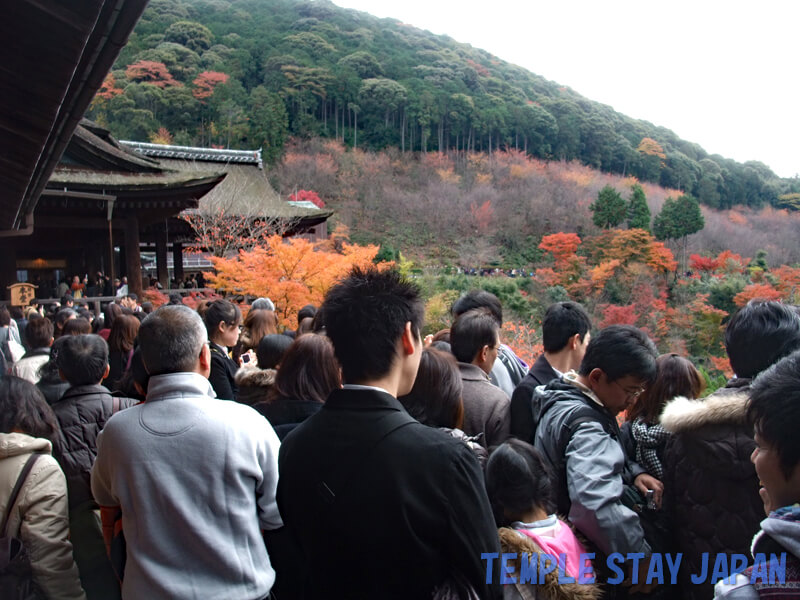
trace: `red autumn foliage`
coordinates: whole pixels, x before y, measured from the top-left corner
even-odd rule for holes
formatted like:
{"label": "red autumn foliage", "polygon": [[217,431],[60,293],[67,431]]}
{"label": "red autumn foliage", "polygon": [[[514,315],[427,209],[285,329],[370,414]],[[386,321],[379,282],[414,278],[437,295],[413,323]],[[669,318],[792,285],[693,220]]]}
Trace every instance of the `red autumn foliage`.
{"label": "red autumn foliage", "polygon": [[141,60],[128,66],[125,72],[128,79],[132,81],[151,84],[157,87],[164,88],[170,86],[182,87],[182,84],[173,77],[164,63],[153,61]]}
{"label": "red autumn foliage", "polygon": [[288,196],[290,201],[309,201],[311,202],[320,209],[325,208],[325,203],[319,196],[316,192],[309,190],[300,190]]}
{"label": "red autumn foliage", "polygon": [[103,99],[108,100],[124,92],[121,88],[116,87],[116,81],[114,75],[109,72],[105,78],[101,87],[96,96]]}
{"label": "red autumn foliage", "polygon": [[733,300],[737,307],[741,307],[745,305],[750,301],[755,299],[772,300],[780,300],[782,296],[781,292],[775,289],[772,285],[766,284],[752,284],[745,287],[743,291],[736,295]]}
{"label": "red autumn foliage", "polygon": [[479,206],[476,202],[472,202],[470,206],[470,212],[475,221],[478,231],[482,234],[488,233],[494,211],[490,200],[487,200]]}
{"label": "red autumn foliage", "polygon": [[637,321],[636,306],[633,304],[625,306],[607,305],[601,305],[603,318],[599,325],[600,329],[613,325],[623,324],[626,325],[635,325]]}
{"label": "red autumn foliage", "polygon": [[576,254],[581,241],[580,237],[574,233],[555,233],[557,234],[547,235],[542,238],[539,248],[551,253],[555,260],[557,266],[569,262]]}
{"label": "red autumn foliage", "polygon": [[701,256],[697,254],[693,254],[690,256],[689,267],[692,271],[701,271],[709,273],[716,271],[720,264],[714,259],[709,257]]}
{"label": "red autumn foliage", "polygon": [[212,96],[217,85],[228,83],[229,77],[226,73],[211,71],[204,71],[197,76],[192,82],[195,87],[192,91],[193,96],[202,102]]}

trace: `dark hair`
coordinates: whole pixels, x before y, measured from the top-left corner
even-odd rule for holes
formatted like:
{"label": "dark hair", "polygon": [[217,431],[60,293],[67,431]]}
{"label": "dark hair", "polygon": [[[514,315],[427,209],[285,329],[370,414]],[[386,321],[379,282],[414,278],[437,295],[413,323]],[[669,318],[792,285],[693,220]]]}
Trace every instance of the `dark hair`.
{"label": "dark hair", "polygon": [[18,306],[10,306],[9,309],[10,317],[16,320],[25,318],[23,313],[22,307]]}
{"label": "dark hair", "polygon": [[725,331],[725,345],[732,369],[739,378],[752,378],[782,358],[800,348],[800,316],[790,307],[779,302],[753,300],[743,307],[732,316]]}
{"label": "dark hair", "polygon": [[80,317],[75,317],[77,318],[66,321],[63,326],[62,335],[66,336],[83,335],[92,333],[92,328],[91,324],[87,319]]}
{"label": "dark hair", "polygon": [[406,324],[410,322],[412,334],[419,339],[424,317],[424,306],[418,286],[406,280],[395,270],[379,271],[375,266],[364,269],[354,268],[348,276],[328,292],[322,308],[327,336],[332,342],[346,382],[354,383],[384,376],[389,373],[397,357],[397,342],[402,337]]}
{"label": "dark hair", "polygon": [[409,414],[423,424],[433,427],[461,428],[463,420],[463,403],[462,398],[463,384],[454,355],[432,348],[426,348],[422,353],[418,373],[411,391],[407,394],[398,398]]}
{"label": "dark hair", "polygon": [[149,380],[149,375],[146,370],[141,355],[141,349],[137,347],[134,351],[131,357],[130,369],[127,369],[119,381],[117,388],[123,393],[125,397],[145,400],[145,395],[142,395],[136,388],[135,383],[139,384],[142,390],[146,392]]}
{"label": "dark hair", "polygon": [[457,317],[466,312],[478,308],[488,308],[495,320],[497,321],[498,327],[502,326],[503,318],[502,305],[496,295],[490,292],[483,290],[471,290],[463,295],[453,303],[451,310],[452,316]]}
{"label": "dark hair", "polygon": [[206,326],[209,337],[215,335],[218,331],[221,322],[229,326],[239,325],[242,321],[241,312],[238,306],[226,300],[221,299],[210,302],[202,315]]}
{"label": "dark hair", "polygon": [[579,375],[587,376],[593,369],[598,368],[604,372],[609,381],[614,381],[629,375],[633,376],[645,382],[650,382],[655,380],[657,351],[652,341],[644,332],[631,325],[613,325],[601,330],[591,339],[579,369]]}
{"label": "dark hair", "polygon": [[498,331],[499,326],[495,318],[487,308],[478,308],[466,312],[457,317],[450,328],[450,337],[451,351],[458,361],[465,363],[471,363],[484,346],[494,347],[498,343],[499,335]]}
{"label": "dark hair", "polygon": [[446,328],[438,331],[433,335],[432,342],[444,342],[450,345],[450,329]]}
{"label": "dark hair", "polygon": [[45,318],[34,319],[29,320],[25,330],[25,338],[30,348],[35,349],[49,346],[53,337],[54,331],[52,323],[49,319]]}
{"label": "dark hair", "polygon": [[94,319],[94,315],[91,311],[84,307],[81,307],[76,309],[78,316],[85,319],[91,323]]}
{"label": "dark hair", "polygon": [[795,352],[781,360],[758,376],[751,386],[747,408],[747,418],[759,436],[776,449],[784,476],[789,478],[794,468],[800,461],[800,437],[797,432],[800,421],[800,352]]}
{"label": "dark hair", "polygon": [[59,348],[56,358],[56,364],[71,386],[93,385],[97,384],[103,379],[108,362],[108,346],[102,338],[96,335],[78,335],[74,336],[64,336]]}
{"label": "dark hair", "polygon": [[54,330],[56,337],[63,335],[63,330],[64,326],[67,321],[77,317],[77,312],[71,308],[60,308],[55,314],[52,320],[54,325]]}
{"label": "dark hair", "polygon": [[34,437],[47,439],[54,443],[58,435],[59,429],[57,420],[52,410],[46,401],[42,393],[35,385],[23,379],[11,375],[0,377],[0,433],[10,433],[17,430]]}
{"label": "dark hair", "polygon": [[296,333],[297,336],[307,333],[313,332],[313,327],[314,319],[311,317],[305,317],[299,324]]}
{"label": "dark hair", "polygon": [[110,329],[112,325],[115,318],[123,313],[122,307],[118,304],[112,302],[107,305],[104,310],[104,328]]}
{"label": "dark hair", "polygon": [[244,319],[241,339],[243,352],[252,349],[256,348],[260,341],[264,336],[277,333],[277,318],[274,312],[266,309],[251,309]]}
{"label": "dark hair", "polygon": [[592,326],[589,316],[580,304],[570,301],[551,304],[546,311],[542,323],[542,336],[544,351],[551,353],[560,352],[575,334],[579,335],[581,342],[584,340],[586,333],[590,331]]}
{"label": "dark hair", "polygon": [[115,318],[108,337],[108,346],[110,350],[126,353],[130,352],[134,347],[140,326],[139,319],[131,315],[122,314]]}
{"label": "dark hair", "polygon": [[0,327],[5,326],[9,326],[11,321],[11,316],[9,310],[4,306],[0,306]]}
{"label": "dark hair", "polygon": [[490,455],[485,468],[485,485],[497,526],[508,526],[521,519],[524,514],[535,507],[540,507],[550,514],[553,510],[551,474],[540,453],[531,445],[515,438],[511,438],[493,450]]}
{"label": "dark hair", "polygon": [[292,338],[282,334],[269,334],[261,338],[256,351],[257,362],[260,369],[274,369],[281,361],[284,355],[293,342]]}
{"label": "dark hair", "polygon": [[152,302],[148,301],[145,301],[140,305],[143,313],[148,314],[149,314],[154,311],[154,306]]}
{"label": "dark hair", "polygon": [[691,361],[676,354],[672,353],[659,356],[656,361],[657,371],[655,380],[635,401],[627,413],[627,420],[632,421],[638,417],[648,424],[656,424],[666,402],[680,395],[691,399],[698,398],[705,387],[705,381]]}
{"label": "dark hair", "polygon": [[309,304],[302,307],[298,312],[297,321],[298,319],[298,324],[302,323],[303,319],[308,318],[313,319],[317,312],[317,308],[313,305]]}
{"label": "dark hair", "polygon": [[286,351],[275,379],[275,383],[270,393],[273,402],[283,399],[296,399],[323,403],[330,393],[341,385],[339,366],[335,359],[332,345],[328,338],[314,334],[307,334],[297,338]]}

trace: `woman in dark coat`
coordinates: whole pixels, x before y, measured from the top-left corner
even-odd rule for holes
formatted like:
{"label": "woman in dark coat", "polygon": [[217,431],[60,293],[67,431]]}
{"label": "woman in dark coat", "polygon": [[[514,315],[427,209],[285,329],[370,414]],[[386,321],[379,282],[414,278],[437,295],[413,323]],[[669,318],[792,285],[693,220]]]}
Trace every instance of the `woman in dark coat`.
{"label": "woman in dark coat", "polygon": [[314,334],[305,334],[296,339],[289,348],[284,356],[276,376],[268,401],[258,403],[253,407],[268,419],[281,440],[299,424],[318,411],[331,392],[341,386],[340,368],[335,358],[332,344],[327,337]]}
{"label": "woman in dark coat", "polygon": [[238,387],[235,381],[235,375],[239,365],[229,357],[228,353],[230,348],[234,347],[238,341],[240,326],[242,322],[241,312],[237,306],[226,300],[217,300],[208,304],[203,314],[209,338],[211,354],[211,368],[209,379],[218,399],[235,400]]}
{"label": "woman in dark coat", "polygon": [[139,319],[132,315],[122,314],[114,319],[108,339],[109,355],[109,373],[103,383],[109,390],[116,391],[120,390],[120,382],[125,374],[129,370],[140,323]]}

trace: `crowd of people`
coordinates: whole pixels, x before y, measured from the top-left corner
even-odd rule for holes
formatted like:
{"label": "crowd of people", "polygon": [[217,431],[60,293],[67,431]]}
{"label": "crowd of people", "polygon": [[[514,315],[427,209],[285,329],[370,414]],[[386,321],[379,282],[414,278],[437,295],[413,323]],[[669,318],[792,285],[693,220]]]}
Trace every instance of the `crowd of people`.
{"label": "crowd of people", "polygon": [[[128,293],[106,306],[102,317],[67,306],[50,315],[0,308],[0,498],[1,538],[16,538],[27,551],[31,576],[12,573],[0,555],[0,584],[31,585],[42,598],[74,599],[153,598],[431,598],[442,599],[749,598],[797,597],[800,582],[800,315],[794,306],[754,300],[734,314],[726,325],[725,346],[736,377],[704,398],[705,380],[687,357],[659,353],[645,331],[621,324],[597,330],[580,304],[562,301],[546,308],[541,326],[544,351],[529,367],[501,339],[502,305],[491,292],[468,291],[452,305],[452,326],[423,339],[424,304],[417,287],[393,270],[357,269],[330,290],[321,306],[300,309],[296,331],[279,331],[273,302],[263,297],[244,308],[225,300],[203,302],[194,310],[176,301],[153,310]],[[714,577],[707,562],[747,555],[734,576]],[[652,577],[665,554],[680,556],[673,579]],[[780,581],[756,577],[763,570],[781,568]]]}

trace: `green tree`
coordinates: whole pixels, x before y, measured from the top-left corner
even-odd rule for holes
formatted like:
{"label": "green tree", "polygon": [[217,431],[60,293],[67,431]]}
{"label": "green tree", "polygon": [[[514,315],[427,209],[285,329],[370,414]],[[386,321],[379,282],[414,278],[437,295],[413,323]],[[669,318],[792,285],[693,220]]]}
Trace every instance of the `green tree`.
{"label": "green tree", "polygon": [[197,53],[201,53],[211,47],[214,37],[211,31],[206,26],[196,22],[190,21],[176,21],[169,26],[164,33],[164,40],[167,42],[173,42],[181,45]]}
{"label": "green tree", "polygon": [[629,228],[638,228],[650,231],[651,214],[646,201],[646,197],[643,188],[638,184],[632,185],[632,193],[628,203],[627,222]]}
{"label": "green tree", "polygon": [[680,242],[682,271],[686,271],[686,257],[688,236],[703,229],[705,222],[697,200],[690,195],[682,195],[676,200],[669,198],[665,201],[661,211],[655,218],[653,224],[653,233],[658,240],[675,240]]}
{"label": "green tree", "polygon": [[263,86],[257,86],[251,93],[249,100],[249,110],[250,140],[256,144],[261,146],[264,159],[268,162],[275,162],[281,155],[288,133],[288,115],[284,103],[278,95],[269,91]]}
{"label": "green tree", "polygon": [[601,228],[608,229],[618,226],[625,219],[628,206],[619,193],[611,185],[607,185],[599,192],[597,200],[589,206],[593,213],[593,221],[596,226]]}

